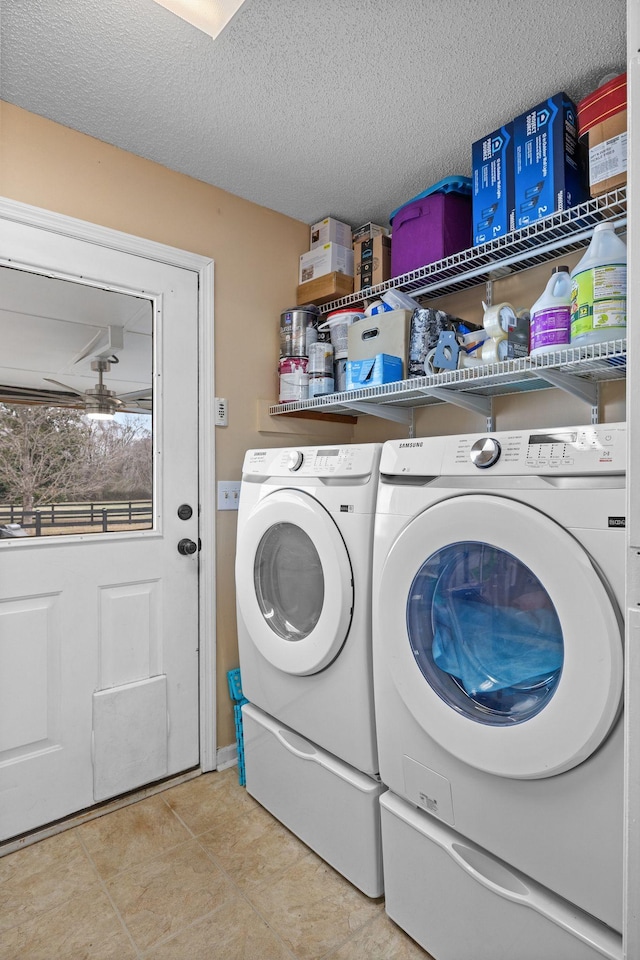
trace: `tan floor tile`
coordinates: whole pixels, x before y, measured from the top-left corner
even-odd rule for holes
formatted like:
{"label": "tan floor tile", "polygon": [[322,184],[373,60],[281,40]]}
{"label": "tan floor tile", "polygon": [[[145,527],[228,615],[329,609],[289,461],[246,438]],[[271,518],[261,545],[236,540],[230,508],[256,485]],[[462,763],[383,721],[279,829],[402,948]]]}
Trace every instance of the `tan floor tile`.
{"label": "tan floor tile", "polygon": [[79,891],[98,882],[97,874],[73,831],[67,831],[0,858],[0,932],[34,917],[69,900]]}
{"label": "tan floor tile", "polygon": [[251,890],[276,877],[303,857],[314,856],[308,847],[261,807],[245,812],[239,817],[230,815],[213,830],[198,837],[200,843],[213,854],[216,860],[243,890]]}
{"label": "tan floor tile", "polygon": [[325,960],[433,960],[431,955],[427,953],[406,934],[390,920],[386,914],[382,914],[353,936],[349,941],[327,956]]}
{"label": "tan floor tile", "polygon": [[98,885],[62,905],[4,933],[0,939],[0,960],[133,960],[137,955],[106,895]]}
{"label": "tan floor tile", "polygon": [[197,840],[191,840],[151,861],[123,873],[107,882],[108,889],[131,935],[140,949],[146,949],[217,909],[237,896],[237,890],[200,846]]}
{"label": "tan floor tile", "polygon": [[159,794],[116,811],[76,828],[101,876],[107,878],[134,865],[156,857],[173,847],[190,839],[190,834],[172,813]]}
{"label": "tan floor tile", "polygon": [[372,901],[359,891],[322,861],[315,857],[302,859],[272,884],[260,888],[247,894],[250,900],[292,951],[299,960],[315,960],[341,944],[353,933],[383,910],[381,901]]}
{"label": "tan floor tile", "polygon": [[144,954],[145,960],[292,960],[292,956],[278,938],[239,894],[233,901],[182,932],[169,941]]}
{"label": "tan floor tile", "polygon": [[195,835],[211,830],[217,824],[224,821],[229,816],[239,816],[243,812],[259,806],[256,802],[238,782],[237,768],[233,767],[223,771],[206,774],[191,781],[177,786],[166,792],[163,796],[166,803]]}

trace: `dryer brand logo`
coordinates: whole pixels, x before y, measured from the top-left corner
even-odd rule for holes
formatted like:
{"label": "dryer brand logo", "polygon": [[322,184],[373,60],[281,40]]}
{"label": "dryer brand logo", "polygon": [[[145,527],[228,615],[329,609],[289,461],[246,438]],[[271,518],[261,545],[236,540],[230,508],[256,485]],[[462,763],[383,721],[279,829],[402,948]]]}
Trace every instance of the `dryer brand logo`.
{"label": "dryer brand logo", "polygon": [[613,517],[609,516],[608,519],[608,527],[612,528],[621,527],[626,527],[626,517]]}
{"label": "dryer brand logo", "polygon": [[344,504],[340,505],[340,512],[343,513],[349,513],[354,512],[354,506],[351,504]]}
{"label": "dryer brand logo", "polygon": [[399,449],[408,448],[414,448],[423,447],[423,441],[417,441],[415,442],[401,442],[399,445]]}

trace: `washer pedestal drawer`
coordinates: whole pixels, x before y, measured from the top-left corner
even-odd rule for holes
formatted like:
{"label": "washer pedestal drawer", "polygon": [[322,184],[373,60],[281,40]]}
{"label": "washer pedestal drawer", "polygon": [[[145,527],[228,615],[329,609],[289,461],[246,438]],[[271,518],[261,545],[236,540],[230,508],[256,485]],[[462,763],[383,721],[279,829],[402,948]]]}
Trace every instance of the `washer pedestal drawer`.
{"label": "washer pedestal drawer", "polygon": [[242,709],[247,791],[280,821],[329,864],[369,897],[380,897],[383,891],[379,798],[386,788],[382,784],[317,747],[251,704],[245,704]]}
{"label": "washer pedestal drawer", "polygon": [[439,960],[510,960],[539,960],[544,957],[564,960],[622,960],[622,941],[619,934],[533,881],[514,868],[497,859],[435,818],[388,792],[380,798],[386,909],[389,916],[426,950]]}

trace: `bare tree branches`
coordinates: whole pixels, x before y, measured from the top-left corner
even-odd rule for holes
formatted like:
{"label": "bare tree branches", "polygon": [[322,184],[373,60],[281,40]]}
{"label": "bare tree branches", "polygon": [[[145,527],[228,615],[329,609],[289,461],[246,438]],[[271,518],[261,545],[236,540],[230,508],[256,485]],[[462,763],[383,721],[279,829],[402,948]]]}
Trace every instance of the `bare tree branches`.
{"label": "bare tree branches", "polygon": [[108,497],[150,497],[152,481],[152,435],[138,417],[102,422],[91,422],[79,411],[44,406],[0,403],[0,502],[21,503],[24,510],[31,511],[35,506],[59,502],[78,501]]}

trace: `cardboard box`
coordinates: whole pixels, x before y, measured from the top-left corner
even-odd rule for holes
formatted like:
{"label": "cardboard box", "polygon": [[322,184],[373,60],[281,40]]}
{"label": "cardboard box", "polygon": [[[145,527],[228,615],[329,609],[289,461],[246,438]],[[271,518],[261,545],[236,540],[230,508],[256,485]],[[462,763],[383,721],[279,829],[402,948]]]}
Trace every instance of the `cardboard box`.
{"label": "cardboard box", "polygon": [[513,120],[513,137],[514,141],[516,229],[523,227],[555,212],[569,208],[587,199],[585,157],[584,149],[578,140],[577,107],[564,92],[560,92],[522,114]]}
{"label": "cardboard box", "polygon": [[513,124],[507,123],[499,129],[472,144],[472,245],[484,243],[505,235],[515,229],[515,209],[513,147]]}
{"label": "cardboard box", "polygon": [[589,190],[591,196],[596,197],[625,185],[627,181],[627,91],[626,72],[598,88],[578,104],[578,115],[579,137],[588,141],[588,156]]}
{"label": "cardboard box", "polygon": [[384,235],[379,235],[372,238],[361,240],[354,244],[354,291],[364,290],[383,282],[391,277],[391,238]]}
{"label": "cardboard box", "polygon": [[328,242],[301,255],[299,265],[299,283],[301,284],[325,275],[336,272],[343,273],[353,277],[354,267],[354,255],[351,247],[343,246],[333,242]]}
{"label": "cardboard box", "polygon": [[374,357],[360,360],[348,360],[346,370],[346,391],[355,390],[373,386],[378,386],[385,383],[397,381],[402,379],[402,361],[400,357],[379,354]]}
{"label": "cardboard box", "polygon": [[398,357],[402,360],[402,380],[406,374],[411,318],[412,310],[395,310],[381,313],[352,323],[348,329],[348,360],[367,359],[378,354],[385,354]]}
{"label": "cardboard box", "polygon": [[353,230],[352,235],[352,240],[354,244],[361,240],[371,239],[377,236],[383,235],[385,236],[389,234],[389,230],[382,226],[369,222]]}
{"label": "cardboard box", "polygon": [[301,284],[297,288],[296,304],[300,306],[313,304],[320,305],[329,301],[343,297],[353,293],[353,277],[342,273],[335,272]]}
{"label": "cardboard box", "polygon": [[314,249],[330,242],[346,247],[352,246],[352,233],[350,225],[329,217],[310,226],[310,249]]}

